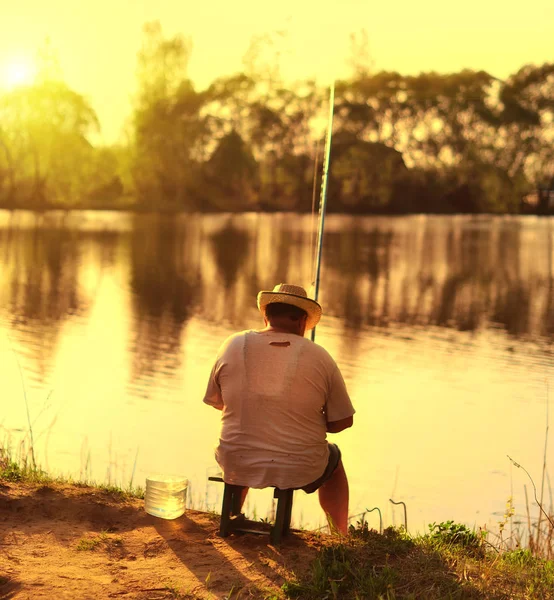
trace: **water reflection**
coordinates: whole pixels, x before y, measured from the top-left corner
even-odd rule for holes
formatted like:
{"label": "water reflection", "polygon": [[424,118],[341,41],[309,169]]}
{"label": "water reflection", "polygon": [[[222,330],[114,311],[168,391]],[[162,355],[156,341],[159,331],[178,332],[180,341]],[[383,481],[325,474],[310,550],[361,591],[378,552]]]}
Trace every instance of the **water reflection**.
{"label": "water reflection", "polygon": [[120,248],[120,240],[122,236],[119,232],[115,231],[102,231],[94,232],[94,235],[88,235],[96,255],[94,260],[100,265],[100,272],[104,273],[108,269],[113,268],[116,264],[118,260],[118,252]]}
{"label": "water reflection", "polygon": [[239,272],[243,267],[249,253],[250,245],[250,235],[246,232],[236,228],[231,220],[222,228],[210,234],[210,240],[213,246],[213,250],[218,272],[226,292],[229,293],[238,279]]}
{"label": "water reflection", "polygon": [[[208,235],[209,251],[203,261],[203,267],[206,259],[214,261],[217,279],[211,287],[210,294],[212,300],[217,297],[221,299],[225,298],[224,304],[218,303],[221,312],[213,316],[214,320],[218,318],[228,321],[240,323],[243,319],[246,298],[250,294],[255,294],[254,289],[258,282],[256,263],[252,259],[255,254],[255,246],[256,240],[251,229],[240,228],[237,224],[237,218],[230,217],[219,229],[211,231]],[[213,270],[209,266],[201,272],[209,272]],[[216,282],[220,282],[219,287]]]}
{"label": "water reflection", "polygon": [[8,317],[14,339],[21,343],[24,356],[31,359],[32,380],[37,383],[43,380],[50,371],[61,329],[65,321],[71,316],[84,315],[89,308],[89,304],[79,291],[79,274],[81,263],[82,238],[77,231],[64,226],[54,227],[38,222],[30,229],[16,227],[0,230],[0,254],[2,262],[2,282],[0,294],[1,305],[8,310]]}
{"label": "water reflection", "polygon": [[412,325],[434,325],[472,331],[487,326],[501,327],[514,336],[552,334],[552,258],[552,228],[548,222],[534,223],[530,227],[523,221],[452,219],[423,219],[407,229],[405,221],[382,218],[378,227],[368,228],[364,220],[350,223],[346,230],[334,232],[326,236],[325,273],[327,278],[322,287],[328,311],[342,318],[346,327],[385,326],[390,322]]}
{"label": "water reflection", "polygon": [[[131,379],[150,378],[159,370],[178,370],[187,321],[193,314],[215,323],[230,323],[236,328],[251,326],[257,317],[255,295],[281,281],[296,281],[309,288],[314,276],[313,226],[310,218],[283,214],[267,215],[170,216],[148,215],[103,215],[102,226],[82,228],[78,218],[28,217],[25,227],[4,212],[0,224],[1,298],[4,318],[44,375],[52,361],[61,327],[69,317],[85,317],[96,301],[96,289],[104,274],[116,270],[128,272]],[[346,331],[367,326],[385,327],[391,323],[421,326],[430,325],[471,331],[490,326],[504,329],[515,337],[554,335],[553,220],[545,219],[486,217],[449,217],[363,218],[334,215],[327,220],[320,297],[326,313],[339,318]],[[357,336],[352,336],[348,343],[354,352]]]}
{"label": "water reflection", "polygon": [[136,216],[130,239],[129,263],[132,319],[130,351],[132,358],[131,377],[133,381],[151,377],[160,369],[177,370],[180,364],[181,342],[185,324],[201,299],[201,289],[198,284],[198,273],[191,255],[191,240],[189,224],[164,215],[150,216]]}

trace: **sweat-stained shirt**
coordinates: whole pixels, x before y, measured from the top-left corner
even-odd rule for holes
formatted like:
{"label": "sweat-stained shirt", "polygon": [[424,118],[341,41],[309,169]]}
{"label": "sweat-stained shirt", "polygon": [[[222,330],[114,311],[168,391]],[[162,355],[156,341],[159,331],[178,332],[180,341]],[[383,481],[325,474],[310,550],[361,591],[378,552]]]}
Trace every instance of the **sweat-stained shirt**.
{"label": "sweat-stained shirt", "polygon": [[278,487],[283,489],[303,487],[319,478],[325,470],[329,455],[328,444],[326,440],[326,421],[336,421],[350,417],[355,413],[342,376],[334,360],[325,349],[309,340],[295,334],[248,330],[231,336],[221,346],[212,371],[204,400],[206,404],[222,409],[222,429],[215,455],[227,483],[255,488]]}

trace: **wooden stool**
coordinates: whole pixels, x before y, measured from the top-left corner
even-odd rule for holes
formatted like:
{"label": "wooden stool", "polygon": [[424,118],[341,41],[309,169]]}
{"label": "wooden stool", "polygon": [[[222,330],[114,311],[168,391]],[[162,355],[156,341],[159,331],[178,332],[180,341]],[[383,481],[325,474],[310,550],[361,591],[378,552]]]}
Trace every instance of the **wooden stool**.
{"label": "wooden stool", "polygon": [[244,487],[230,484],[224,482],[223,477],[215,476],[207,478],[211,481],[216,481],[225,483],[220,523],[220,535],[225,538],[234,532],[251,533],[270,536],[271,543],[275,545],[280,543],[282,537],[289,534],[292,509],[294,489],[284,489],[274,488],[274,496],[278,501],[275,521],[269,532],[261,529],[254,529],[255,522],[247,519],[240,512],[240,501]]}

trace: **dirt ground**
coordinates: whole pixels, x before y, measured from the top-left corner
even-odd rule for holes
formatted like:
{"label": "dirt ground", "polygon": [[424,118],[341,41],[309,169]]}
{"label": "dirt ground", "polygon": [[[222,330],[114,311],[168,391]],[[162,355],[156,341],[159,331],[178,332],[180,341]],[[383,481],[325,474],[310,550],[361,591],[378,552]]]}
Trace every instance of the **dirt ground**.
{"label": "dirt ground", "polygon": [[277,594],[286,577],[308,567],[320,543],[318,536],[305,532],[294,532],[278,547],[271,546],[267,537],[249,534],[221,539],[218,535],[218,516],[192,511],[171,522],[145,514],[143,499],[122,500],[115,494],[93,488],[64,485],[39,485],[16,483],[0,483],[0,599],[86,599],[123,598],[137,599],[194,598],[267,598]]}

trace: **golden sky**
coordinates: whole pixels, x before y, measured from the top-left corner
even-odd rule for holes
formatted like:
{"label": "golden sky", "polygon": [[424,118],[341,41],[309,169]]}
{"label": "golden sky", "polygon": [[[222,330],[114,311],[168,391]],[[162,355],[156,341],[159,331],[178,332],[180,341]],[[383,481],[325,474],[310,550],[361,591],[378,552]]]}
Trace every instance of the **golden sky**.
{"label": "golden sky", "polygon": [[283,29],[288,32],[283,47],[282,69],[286,78],[295,79],[315,76],[323,83],[348,74],[349,33],[367,30],[374,68],[410,73],[433,70],[441,72],[455,71],[464,68],[482,69],[503,78],[526,63],[541,63],[554,60],[554,0],[467,0],[455,3],[444,0],[394,0],[377,2],[368,0],[281,0],[270,2],[255,0],[0,0],[0,72],[5,72],[11,62],[31,57],[48,36],[59,56],[63,74],[68,84],[88,98],[101,120],[105,140],[115,140],[128,113],[135,83],[136,52],[140,45],[142,24],[159,19],[166,34],[182,33],[193,38],[194,49],[190,65],[190,75],[198,87],[204,87],[217,76],[238,71],[252,36]]}

